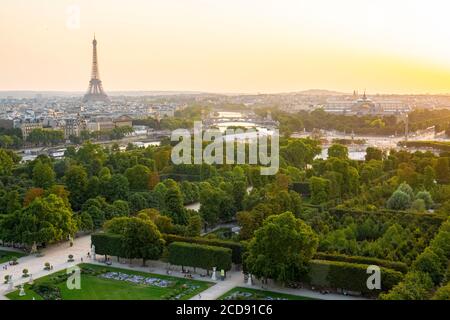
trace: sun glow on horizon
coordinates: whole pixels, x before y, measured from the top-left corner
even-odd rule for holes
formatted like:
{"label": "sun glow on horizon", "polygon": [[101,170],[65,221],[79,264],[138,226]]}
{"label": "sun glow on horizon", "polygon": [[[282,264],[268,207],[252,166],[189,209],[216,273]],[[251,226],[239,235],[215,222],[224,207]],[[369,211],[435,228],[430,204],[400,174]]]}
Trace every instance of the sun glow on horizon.
{"label": "sun glow on horizon", "polygon": [[[85,91],[89,80],[91,60],[91,41],[95,31],[97,35],[100,73],[106,91],[127,90],[189,90],[219,92],[283,92],[317,88],[350,92],[354,89],[367,88],[370,92],[403,93],[450,93],[450,21],[447,17],[450,7],[450,3],[442,0],[415,0],[411,1],[329,0],[265,0],[229,1],[209,0],[130,0],[125,2],[117,0],[3,0],[0,15],[0,40],[3,45],[0,62],[0,90],[52,90]],[[70,4],[80,7],[80,29],[67,28],[67,8]]]}

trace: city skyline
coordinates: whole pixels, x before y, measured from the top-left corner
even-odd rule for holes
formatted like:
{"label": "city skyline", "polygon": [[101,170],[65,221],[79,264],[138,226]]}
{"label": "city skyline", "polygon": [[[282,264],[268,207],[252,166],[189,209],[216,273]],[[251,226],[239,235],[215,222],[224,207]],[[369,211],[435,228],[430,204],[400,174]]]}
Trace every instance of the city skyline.
{"label": "city skyline", "polygon": [[[0,26],[9,32],[0,34],[0,40],[9,47],[2,51],[0,91],[56,91],[85,92],[91,64],[91,41],[95,31],[99,40],[101,70],[106,92],[123,91],[193,91],[223,93],[269,93],[292,92],[313,89],[324,89],[350,93],[355,89],[376,93],[412,94],[417,93],[444,94],[450,92],[450,63],[446,60],[450,53],[450,45],[444,41],[450,34],[449,22],[444,19],[449,5],[442,1],[410,1],[408,5],[390,4],[386,1],[377,2],[344,0],[336,4],[331,1],[322,0],[315,4],[299,1],[266,1],[239,3],[233,0],[222,3],[202,0],[161,2],[132,0],[126,5],[102,1],[61,1],[56,4],[51,1],[5,1],[1,15]],[[79,8],[79,27],[73,22]]]}

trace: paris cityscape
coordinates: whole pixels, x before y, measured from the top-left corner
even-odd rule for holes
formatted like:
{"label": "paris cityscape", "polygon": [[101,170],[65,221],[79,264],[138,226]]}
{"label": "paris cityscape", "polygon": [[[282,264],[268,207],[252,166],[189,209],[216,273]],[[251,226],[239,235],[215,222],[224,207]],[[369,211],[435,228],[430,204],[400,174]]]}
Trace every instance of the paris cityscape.
{"label": "paris cityscape", "polygon": [[[425,1],[412,1],[407,7],[382,0],[377,4],[367,1],[278,1],[266,0],[249,4],[186,0],[108,3],[103,0],[53,3],[43,0],[33,2],[4,0],[9,16],[0,14],[0,26],[18,32],[0,63],[0,134],[0,300],[171,300],[177,303],[172,314],[210,317],[217,312],[205,301],[220,300],[225,307],[221,314],[271,316],[281,299],[300,307],[312,300],[374,301],[379,300],[450,300],[450,85],[449,44],[428,46],[430,40],[450,36],[448,20],[435,20]],[[29,18],[22,27],[12,17],[21,14]],[[431,0],[443,12],[450,7],[443,1]],[[207,29],[202,24],[219,19],[224,23]],[[252,301],[258,308],[237,306]],[[429,22],[423,30],[418,28],[419,20]],[[383,25],[371,17],[383,14]],[[186,300],[201,300],[203,304],[191,304]],[[359,12],[354,21],[341,20],[352,16]],[[97,18],[104,8],[108,15]],[[409,13],[397,19],[397,13]]]}

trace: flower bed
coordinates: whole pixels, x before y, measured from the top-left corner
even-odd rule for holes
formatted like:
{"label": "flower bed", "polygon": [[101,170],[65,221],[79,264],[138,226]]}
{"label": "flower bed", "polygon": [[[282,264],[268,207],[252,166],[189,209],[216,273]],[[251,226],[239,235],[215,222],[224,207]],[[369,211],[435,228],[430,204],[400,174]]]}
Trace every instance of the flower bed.
{"label": "flower bed", "polygon": [[235,287],[221,296],[219,299],[222,300],[268,300],[272,301],[277,300],[311,300],[311,298],[295,295],[277,292],[241,287]]}
{"label": "flower bed", "polygon": [[111,279],[115,280],[133,282],[131,283],[139,284],[155,286],[165,288],[170,286],[173,285],[173,282],[166,280],[158,278],[148,277],[146,277],[138,275],[127,274],[119,272],[108,272],[103,274],[99,275],[99,277],[107,279]]}
{"label": "flower bed", "polygon": [[226,300],[288,300],[287,298],[279,297],[273,297],[269,295],[249,292],[239,291],[237,291],[224,298]]}

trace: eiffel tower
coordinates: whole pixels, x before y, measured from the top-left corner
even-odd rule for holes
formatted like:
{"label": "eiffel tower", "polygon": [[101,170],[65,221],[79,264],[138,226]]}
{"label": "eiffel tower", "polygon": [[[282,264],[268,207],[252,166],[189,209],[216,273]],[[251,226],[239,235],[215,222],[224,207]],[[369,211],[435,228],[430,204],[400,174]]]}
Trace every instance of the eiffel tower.
{"label": "eiffel tower", "polygon": [[108,97],[103,90],[102,83],[99,76],[98,64],[97,53],[97,41],[94,34],[93,45],[93,53],[92,66],[91,79],[89,83],[89,87],[87,92],[83,98],[83,102],[95,102],[99,101],[104,102],[110,102]]}

